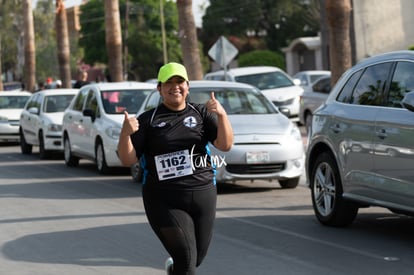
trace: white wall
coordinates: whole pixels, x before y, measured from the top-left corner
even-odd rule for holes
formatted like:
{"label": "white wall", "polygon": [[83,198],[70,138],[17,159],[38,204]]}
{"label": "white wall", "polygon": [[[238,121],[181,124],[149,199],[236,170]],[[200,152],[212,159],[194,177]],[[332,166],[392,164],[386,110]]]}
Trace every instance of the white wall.
{"label": "white wall", "polygon": [[366,57],[390,51],[399,50],[407,50],[409,46],[414,44],[414,1],[410,0],[354,0],[353,5],[356,51],[356,60],[358,61]]}

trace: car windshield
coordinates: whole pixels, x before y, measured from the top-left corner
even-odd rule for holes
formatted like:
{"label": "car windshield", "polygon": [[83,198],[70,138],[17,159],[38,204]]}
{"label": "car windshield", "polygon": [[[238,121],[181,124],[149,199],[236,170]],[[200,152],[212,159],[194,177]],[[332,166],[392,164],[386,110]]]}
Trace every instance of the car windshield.
{"label": "car windshield", "polygon": [[120,90],[102,91],[101,94],[104,109],[107,114],[123,114],[124,111],[127,111],[129,113],[137,113],[139,109],[147,95],[151,93],[152,89],[146,89],[144,90]]}
{"label": "car windshield", "polygon": [[30,96],[13,96],[15,95],[1,96],[0,94],[0,109],[23,109],[26,103]]}
{"label": "car windshield", "polygon": [[211,91],[214,91],[215,98],[220,102],[228,114],[264,114],[275,113],[277,112],[270,102],[260,93],[248,89],[226,88],[190,88],[190,92],[188,101],[194,103],[205,104],[210,98]]}
{"label": "car windshield", "polygon": [[45,97],[45,101],[43,107],[43,111],[46,113],[58,112],[62,112],[67,108],[74,96],[75,95],[51,95],[53,96],[49,96]]}
{"label": "car windshield", "polygon": [[245,75],[235,77],[235,80],[238,82],[246,83],[254,86],[261,90],[272,89],[291,86],[295,84],[287,77],[281,72],[267,72],[269,73],[264,73]]}

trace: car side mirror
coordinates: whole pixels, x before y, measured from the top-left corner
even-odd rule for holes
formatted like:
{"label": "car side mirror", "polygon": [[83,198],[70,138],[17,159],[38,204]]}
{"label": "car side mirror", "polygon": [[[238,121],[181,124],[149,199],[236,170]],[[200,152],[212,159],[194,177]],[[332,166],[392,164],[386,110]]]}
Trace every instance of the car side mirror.
{"label": "car side mirror", "polygon": [[92,117],[91,118],[92,122],[94,122],[96,118],[95,113],[92,109],[84,109],[83,111],[83,115],[86,116]]}
{"label": "car side mirror", "polygon": [[38,115],[39,113],[39,109],[36,107],[32,107],[28,109],[28,112],[32,114]]}
{"label": "car side mirror", "polygon": [[403,107],[413,112],[414,112],[414,91],[409,91],[411,92],[406,93],[403,99],[402,100],[401,105],[402,103]]}
{"label": "car side mirror", "polygon": [[277,107],[277,108],[281,114],[282,114],[289,118],[290,116],[290,110],[288,108],[282,107]]}

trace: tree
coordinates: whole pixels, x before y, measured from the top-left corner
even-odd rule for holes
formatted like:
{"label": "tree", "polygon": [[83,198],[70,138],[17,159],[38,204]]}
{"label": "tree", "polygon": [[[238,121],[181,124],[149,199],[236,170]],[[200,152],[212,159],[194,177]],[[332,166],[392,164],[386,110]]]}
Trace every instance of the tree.
{"label": "tree", "polygon": [[38,1],[36,7],[33,11],[34,18],[35,34],[36,56],[36,78],[38,82],[43,82],[48,78],[56,79],[60,77],[60,71],[58,59],[58,50],[56,28],[56,6],[53,0],[48,0],[46,1]]}
{"label": "tree", "polygon": [[343,0],[339,1],[335,0],[326,0],[326,8],[328,25],[329,47],[329,54],[331,75],[331,82],[333,86],[343,73],[352,66],[352,57],[350,37],[350,27],[351,5],[351,0]]}
{"label": "tree", "polygon": [[301,0],[231,0],[226,1],[218,0],[210,0],[210,6],[206,9],[206,13],[203,17],[203,23],[201,39],[205,47],[204,51],[208,51],[221,35],[238,37],[239,41],[238,50],[242,53],[254,50],[269,50],[280,52],[282,48],[287,46],[293,40],[299,37],[306,36],[316,36],[320,28],[319,23],[319,0],[309,0],[305,1]]}
{"label": "tree", "polygon": [[12,8],[22,8],[21,4],[8,0],[0,0],[0,63],[0,91],[4,89],[3,82],[3,72],[6,76],[5,81],[8,81],[7,74],[11,73],[15,74],[15,64],[14,62],[16,58],[16,41],[20,41],[15,35],[20,35],[18,29],[13,22],[18,22],[20,18],[22,18],[23,14],[16,14]]}
{"label": "tree", "polygon": [[33,23],[32,0],[24,0],[23,5],[24,30],[24,37],[25,45],[24,49],[25,55],[24,53],[25,59],[25,67],[24,65],[25,70],[24,77],[25,89],[29,91],[34,91],[36,83],[35,82],[35,72],[36,74],[35,61],[36,58],[35,53],[35,48],[34,27]]}
{"label": "tree", "polygon": [[[3,85],[2,74],[3,76],[2,70],[2,66],[1,51],[1,33],[0,35],[0,91],[3,91],[4,87],[3,89]],[[0,23],[1,25],[1,21],[0,19]]]}
{"label": "tree", "polygon": [[56,34],[58,53],[59,68],[60,74],[60,78],[62,81],[62,88],[71,88],[71,78],[70,57],[70,53],[67,22],[66,9],[65,11],[63,0],[56,0],[56,17],[55,21],[56,27]]}
{"label": "tree", "polygon": [[[2,35],[0,31],[0,91],[3,91],[3,83],[2,62],[2,45],[1,41]],[[0,1],[1,6],[0,11],[0,25],[2,25],[3,17],[3,11],[2,6],[3,6],[5,1],[3,0],[4,1]]]}
{"label": "tree", "polygon": [[123,81],[122,58],[122,45],[121,26],[120,22],[119,1],[117,0],[105,0],[105,27],[106,46],[108,57],[108,67],[111,79],[111,81],[115,82],[119,82]]}
{"label": "tree", "polygon": [[[126,20],[125,16],[126,12],[125,0],[120,0],[120,12],[123,28],[128,28],[128,38],[124,38],[123,43],[127,43],[128,51],[128,79],[141,80],[141,81],[156,77],[158,69],[163,63],[161,25],[159,4],[159,0],[129,0],[128,17],[129,15],[128,24],[125,24]],[[81,31],[79,43],[84,50],[84,62],[90,64],[100,63],[107,64],[108,60],[105,46],[105,32],[104,9],[101,1],[95,0],[90,0],[81,7],[80,21],[81,25]],[[164,2],[165,18],[165,25],[168,56],[169,60],[182,61],[182,54],[177,34],[178,18],[176,5],[173,1]]]}
{"label": "tree", "polygon": [[200,54],[198,46],[198,42],[194,17],[192,10],[192,0],[176,0],[179,22],[179,36],[180,40],[181,48],[183,55],[184,64],[187,69],[190,79],[194,80],[198,80],[203,79],[203,74],[200,57]]}

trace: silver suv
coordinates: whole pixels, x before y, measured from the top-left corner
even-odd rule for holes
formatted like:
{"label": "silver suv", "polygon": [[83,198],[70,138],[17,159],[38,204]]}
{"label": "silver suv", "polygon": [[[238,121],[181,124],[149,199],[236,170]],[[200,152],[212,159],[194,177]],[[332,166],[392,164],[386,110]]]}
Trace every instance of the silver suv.
{"label": "silver suv", "polygon": [[414,51],[400,51],[380,55],[366,59],[345,72],[333,88],[325,103],[314,113],[307,152],[306,169],[315,215],[322,224],[333,226],[345,226],[352,223],[360,207],[381,206],[397,213],[414,214],[414,55]]}

